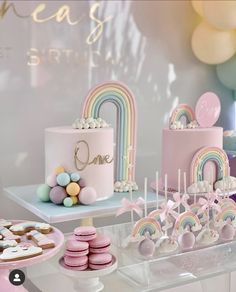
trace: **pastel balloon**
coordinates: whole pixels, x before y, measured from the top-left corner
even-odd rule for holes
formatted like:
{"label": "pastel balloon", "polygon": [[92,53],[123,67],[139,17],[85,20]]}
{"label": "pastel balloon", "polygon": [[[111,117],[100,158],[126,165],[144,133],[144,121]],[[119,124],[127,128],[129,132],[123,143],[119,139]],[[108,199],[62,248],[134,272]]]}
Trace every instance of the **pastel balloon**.
{"label": "pastel balloon", "polygon": [[198,59],[204,63],[209,64],[219,64],[224,62],[228,60],[233,56],[236,51],[236,35],[235,31],[224,31],[216,29],[211,26],[205,22],[201,22],[196,28],[193,33],[192,38],[192,48],[195,55]]}
{"label": "pastel balloon", "polygon": [[200,126],[205,128],[208,127],[212,127],[217,121],[220,115],[221,109],[221,104],[219,98],[215,93],[211,92],[205,92],[199,99],[196,105],[195,112],[196,117],[197,121]]}
{"label": "pastel balloon", "polygon": [[225,1],[216,0],[218,1],[203,1],[203,12],[205,20],[216,28],[224,30],[236,29],[236,1],[229,1],[223,0]]}
{"label": "pastel balloon", "polygon": [[230,59],[226,62],[222,64],[218,65],[217,65],[216,69],[217,75],[222,84],[229,88],[229,89],[236,90],[236,58],[234,55],[234,57]]}
{"label": "pastel balloon", "polygon": [[193,7],[193,8],[195,11],[196,12],[201,16],[203,17],[203,4],[202,2],[204,1],[200,0],[192,0],[191,3]]}
{"label": "pastel balloon", "polygon": [[81,204],[88,205],[92,204],[96,201],[97,195],[96,190],[92,187],[86,187],[82,188],[80,193],[79,196],[79,200]]}

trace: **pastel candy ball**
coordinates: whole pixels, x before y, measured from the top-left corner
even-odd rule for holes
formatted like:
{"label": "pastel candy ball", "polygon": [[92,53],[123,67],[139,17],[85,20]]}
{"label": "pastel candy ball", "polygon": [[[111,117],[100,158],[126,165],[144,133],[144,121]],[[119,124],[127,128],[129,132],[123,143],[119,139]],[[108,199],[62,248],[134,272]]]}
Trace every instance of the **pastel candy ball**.
{"label": "pastel candy ball", "polygon": [[70,183],[69,183],[66,188],[66,191],[68,195],[72,196],[76,196],[78,195],[80,191],[80,187],[78,183],[74,182]]}
{"label": "pastel candy ball", "polygon": [[54,174],[50,175],[47,177],[46,182],[48,185],[48,186],[53,187],[55,187],[57,185],[57,181],[56,176],[57,175]]}
{"label": "pastel candy ball", "polygon": [[73,202],[72,198],[74,197],[66,197],[63,201],[64,206],[67,207],[72,207],[73,206]]}
{"label": "pastel candy ball", "polygon": [[80,176],[79,173],[71,173],[70,177],[71,179],[71,181],[76,182],[78,182],[80,180]]}
{"label": "pastel candy ball", "polygon": [[64,188],[60,186],[55,186],[57,187],[52,188],[49,195],[51,201],[55,204],[62,204],[64,200],[67,196],[66,192]]}
{"label": "pastel candy ball", "polygon": [[59,174],[65,172],[65,170],[63,166],[59,166],[57,167],[56,167],[54,171],[57,176]]}
{"label": "pastel candy ball", "polygon": [[73,206],[74,205],[78,204],[78,197],[76,196],[72,196],[69,198],[71,198],[73,202]]}
{"label": "pastel candy ball", "polygon": [[44,202],[46,202],[50,201],[49,194],[51,190],[51,189],[47,184],[43,184],[39,186],[37,190],[37,194],[39,199]]}
{"label": "pastel candy ball", "polygon": [[79,183],[80,187],[82,188],[86,187],[86,181],[82,178],[81,178],[78,183]]}
{"label": "pastel candy ball", "polygon": [[68,173],[62,172],[64,173],[59,173],[61,174],[57,175],[57,181],[58,185],[63,186],[65,186],[69,184],[70,182],[70,177]]}
{"label": "pastel candy ball", "polygon": [[96,190],[92,187],[84,187],[81,191],[79,195],[79,200],[81,204],[88,205],[92,204],[96,201],[97,195]]}

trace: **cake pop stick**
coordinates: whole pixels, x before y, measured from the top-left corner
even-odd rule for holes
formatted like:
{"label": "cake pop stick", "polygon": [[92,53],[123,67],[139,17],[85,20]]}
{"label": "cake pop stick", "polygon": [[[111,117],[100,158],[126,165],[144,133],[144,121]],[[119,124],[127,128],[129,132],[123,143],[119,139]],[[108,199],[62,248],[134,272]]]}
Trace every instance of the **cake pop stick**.
{"label": "cake pop stick", "polygon": [[[134,211],[132,207],[131,209],[131,223],[132,227],[134,223]],[[131,185],[129,189],[130,198],[131,204],[133,201],[132,189]]]}
{"label": "cake pop stick", "polygon": [[166,205],[167,203],[167,174],[165,174],[164,185],[165,201]]}
{"label": "cake pop stick", "polygon": [[196,204],[197,200],[197,195],[198,194],[194,193],[194,204]]}
{"label": "cake pop stick", "polygon": [[188,193],[187,192],[186,183],[186,173],[185,171],[183,175],[184,177],[184,194]]}
{"label": "cake pop stick", "polygon": [[[181,177],[181,171],[182,170],[178,169],[178,191],[179,195],[181,191],[180,189]],[[180,212],[180,204],[178,207],[178,215]]]}
{"label": "cake pop stick", "polygon": [[159,174],[157,170],[156,175],[156,194],[157,206],[156,204],[158,210],[159,206]]}
{"label": "cake pop stick", "polygon": [[144,217],[147,217],[147,178],[145,178],[144,181],[144,193],[145,207],[145,212]]}
{"label": "cake pop stick", "polygon": [[225,177],[223,177],[223,197],[225,200]]}

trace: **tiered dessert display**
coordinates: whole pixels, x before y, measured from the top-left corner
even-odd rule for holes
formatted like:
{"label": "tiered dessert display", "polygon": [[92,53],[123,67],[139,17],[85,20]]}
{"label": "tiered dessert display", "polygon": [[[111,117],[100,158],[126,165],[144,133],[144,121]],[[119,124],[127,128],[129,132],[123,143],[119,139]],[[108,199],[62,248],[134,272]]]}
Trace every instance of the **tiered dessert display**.
{"label": "tiered dessert display", "polygon": [[[16,291],[14,286],[9,282],[9,270],[19,268],[26,267],[49,259],[57,253],[63,245],[64,237],[62,233],[56,228],[46,223],[27,221],[14,221],[10,222],[2,219],[0,221],[0,271],[1,291]],[[27,292],[27,290],[22,286],[18,286],[17,291]]]}
{"label": "tiered dessert display", "polygon": [[73,235],[66,241],[66,249],[63,257],[59,261],[61,270],[64,274],[73,278],[74,280],[74,288],[79,291],[93,292],[97,292],[102,290],[104,286],[99,280],[99,277],[109,274],[117,268],[117,261],[114,255],[110,253],[111,238],[102,234],[97,234],[96,229],[92,226],[83,226],[75,229]]}

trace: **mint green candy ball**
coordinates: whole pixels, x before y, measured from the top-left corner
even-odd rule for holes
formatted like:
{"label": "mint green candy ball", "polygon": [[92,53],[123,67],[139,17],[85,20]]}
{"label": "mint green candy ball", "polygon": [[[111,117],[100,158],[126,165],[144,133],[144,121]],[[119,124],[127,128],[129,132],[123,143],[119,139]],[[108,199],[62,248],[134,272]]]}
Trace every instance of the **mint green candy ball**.
{"label": "mint green candy ball", "polygon": [[43,184],[39,186],[37,190],[37,194],[39,199],[44,202],[46,202],[50,201],[49,194],[51,189],[52,188],[47,185],[47,184]]}
{"label": "mint green candy ball", "polygon": [[64,199],[63,203],[65,207],[72,207],[73,205],[73,200],[69,197],[68,197]]}

